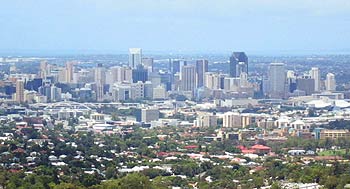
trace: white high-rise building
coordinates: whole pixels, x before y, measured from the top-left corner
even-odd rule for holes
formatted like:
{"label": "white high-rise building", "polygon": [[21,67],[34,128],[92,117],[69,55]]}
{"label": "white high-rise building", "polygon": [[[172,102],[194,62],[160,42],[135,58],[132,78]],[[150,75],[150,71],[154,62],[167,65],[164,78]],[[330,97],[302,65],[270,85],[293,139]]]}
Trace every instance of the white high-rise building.
{"label": "white high-rise building", "polygon": [[117,82],[121,82],[132,83],[132,69],[131,69],[127,67],[123,66],[124,67],[118,67],[117,76],[118,76],[117,78]]}
{"label": "white high-rise building", "polygon": [[117,83],[131,83],[132,81],[132,69],[128,67],[124,66],[123,67],[119,66],[114,66],[116,67],[111,67],[109,71],[110,76],[109,81],[110,84]]}
{"label": "white high-rise building", "polygon": [[132,83],[131,86],[131,99],[143,99],[145,95],[144,94],[144,83],[141,81],[136,82],[138,83]]}
{"label": "white high-rise building", "polygon": [[242,121],[241,119],[241,115],[240,117],[239,113],[233,112],[226,112],[223,116],[223,127],[230,127],[237,128],[241,128]]}
{"label": "white high-rise building", "polygon": [[310,71],[311,80],[312,79],[314,79],[315,87],[315,89],[313,89],[317,92],[320,91],[321,83],[320,76],[320,72],[319,68],[315,67],[312,67]]}
{"label": "white high-rise building", "polygon": [[224,90],[227,92],[238,92],[240,88],[240,78],[232,77],[225,77],[224,80]]}
{"label": "white high-rise building", "polygon": [[269,93],[270,97],[275,98],[283,98],[285,95],[285,87],[286,79],[285,64],[283,63],[271,63],[269,67],[268,77],[269,79]]}
{"label": "white high-rise building", "polygon": [[131,99],[131,94],[132,89],[130,84],[118,84],[113,86],[112,91],[113,100],[116,101],[122,101]]}
{"label": "white high-rise building", "polygon": [[61,88],[55,87],[57,86],[52,85],[50,88],[50,98],[52,99],[49,99],[53,102],[56,102],[61,101]]}
{"label": "white high-rise building", "polygon": [[210,72],[206,72],[205,74],[204,81],[204,86],[210,89],[220,89],[221,81],[220,75],[217,73]]}
{"label": "white high-rise building", "polygon": [[206,114],[204,115],[198,115],[196,120],[194,121],[195,125],[195,126],[202,127],[216,127],[217,125],[217,116],[215,115]]}
{"label": "white high-rise building", "polygon": [[325,84],[327,92],[328,91],[335,91],[336,89],[336,84],[335,75],[332,73],[328,73],[326,76]]}
{"label": "white high-rise building", "polygon": [[183,66],[181,69],[181,78],[182,90],[185,91],[194,91],[196,88],[196,69],[195,67],[190,65],[191,66]]}
{"label": "white high-rise building", "polygon": [[142,64],[142,49],[140,48],[130,48],[129,51],[129,66],[132,68],[137,68],[137,66]]}
{"label": "white high-rise building", "polygon": [[158,85],[160,86],[156,86],[153,90],[153,99],[165,99],[167,97],[167,93],[165,87],[162,85]]}

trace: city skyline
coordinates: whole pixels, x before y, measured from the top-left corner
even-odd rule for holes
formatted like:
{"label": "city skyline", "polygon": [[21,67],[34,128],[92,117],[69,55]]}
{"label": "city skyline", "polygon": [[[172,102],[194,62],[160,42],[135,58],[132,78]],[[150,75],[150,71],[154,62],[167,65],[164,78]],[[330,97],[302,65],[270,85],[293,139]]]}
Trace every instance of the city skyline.
{"label": "city skyline", "polygon": [[225,188],[235,189],[262,188],[278,189],[285,188],[350,188],[350,71],[350,4],[350,0],[220,0],[216,1],[202,0],[35,0],[13,0],[0,3],[0,139],[0,189],[32,188],[53,189],[71,188],[80,189],[130,188],[165,189],[192,189]]}
{"label": "city skyline", "polygon": [[141,47],[147,52],[190,53],[206,53],[229,52],[233,49],[239,49],[250,54],[325,54],[348,53],[350,50],[347,45],[349,41],[349,17],[350,3],[343,0],[325,1],[321,4],[316,1],[281,1],[271,0],[261,1],[253,0],[241,2],[224,0],[219,3],[193,0],[155,1],[146,0],[125,2],[105,0],[96,2],[92,0],[86,1],[74,0],[62,5],[59,1],[35,1],[14,1],[2,3],[2,10],[0,22],[5,29],[1,31],[2,41],[0,48],[0,53],[9,55],[34,54],[84,54],[127,53],[127,47]]}

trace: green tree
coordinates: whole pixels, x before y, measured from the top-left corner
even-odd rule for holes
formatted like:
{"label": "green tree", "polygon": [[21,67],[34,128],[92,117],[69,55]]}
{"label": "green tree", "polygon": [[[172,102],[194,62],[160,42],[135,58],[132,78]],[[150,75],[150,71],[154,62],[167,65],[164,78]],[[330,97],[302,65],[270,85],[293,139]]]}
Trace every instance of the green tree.
{"label": "green tree", "polygon": [[97,174],[83,174],[80,178],[80,182],[85,186],[87,187],[95,185],[100,183],[100,179],[97,176]]}
{"label": "green tree", "polygon": [[115,177],[117,172],[115,168],[113,167],[108,167],[106,170],[105,175],[106,179],[110,179]]}
{"label": "green tree", "polygon": [[84,187],[80,186],[70,183],[61,183],[57,185],[55,185],[51,188],[56,189],[84,189]]}
{"label": "green tree", "polygon": [[271,189],[282,189],[282,188],[279,184],[278,182],[273,182],[272,186],[271,184]]}
{"label": "green tree", "polygon": [[148,189],[152,188],[152,185],[148,177],[144,176],[143,174],[137,173],[131,173],[133,174],[128,174],[128,175],[122,178],[121,178],[119,183],[120,189]]}

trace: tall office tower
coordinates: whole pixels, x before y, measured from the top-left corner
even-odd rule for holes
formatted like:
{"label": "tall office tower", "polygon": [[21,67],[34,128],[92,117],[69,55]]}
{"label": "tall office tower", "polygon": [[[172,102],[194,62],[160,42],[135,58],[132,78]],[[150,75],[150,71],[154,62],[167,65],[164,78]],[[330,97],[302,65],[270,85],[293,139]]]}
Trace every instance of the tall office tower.
{"label": "tall office tower", "polygon": [[110,71],[112,75],[111,78],[111,82],[114,83],[131,83],[132,81],[132,69],[128,67],[124,66],[123,67],[119,66],[115,66],[110,68]]}
{"label": "tall office tower", "polygon": [[161,84],[162,83],[161,81],[161,77],[159,73],[153,72],[155,73],[150,73],[148,76],[148,80],[152,82],[153,87],[155,87]]}
{"label": "tall office tower", "polygon": [[244,72],[248,74],[248,58],[244,52],[233,52],[233,53],[230,58],[230,64],[229,68],[230,73],[230,77],[240,77],[240,75],[243,71]]}
{"label": "tall office tower", "polygon": [[57,82],[62,83],[67,83],[67,79],[66,75],[67,73],[65,68],[61,67],[58,68],[58,69],[52,72],[52,76],[53,75],[57,76]]}
{"label": "tall office tower", "polygon": [[197,83],[197,87],[201,87],[204,86],[205,73],[208,72],[208,60],[197,60],[196,65],[196,69]]}
{"label": "tall office tower", "polygon": [[172,72],[172,60],[173,59],[169,58],[168,63],[168,68],[167,72],[170,73]]}
{"label": "tall office tower", "polygon": [[68,61],[67,63],[66,61],[65,73],[66,71],[65,75],[66,79],[65,78],[66,82],[67,83],[71,83],[73,80],[73,75],[74,71],[73,70],[74,62],[70,61]]}
{"label": "tall office tower", "polygon": [[96,97],[97,101],[103,101],[104,92],[105,76],[105,72],[102,64],[98,64],[96,69],[95,70],[95,74],[96,90]]}
{"label": "tall office tower", "polygon": [[229,92],[238,92],[240,89],[240,78],[234,77],[228,77],[224,78],[224,88],[223,86],[224,91]]}
{"label": "tall office tower", "polygon": [[138,65],[137,68],[132,70],[132,77],[133,83],[138,83],[136,82],[140,81],[144,82],[148,80],[148,73],[147,69],[145,69],[142,65]]}
{"label": "tall office tower", "polygon": [[153,97],[153,85],[151,81],[146,81],[144,84],[144,98],[148,99],[152,99]]}
{"label": "tall office tower", "polygon": [[332,73],[328,73],[326,76],[325,84],[327,92],[328,91],[335,91],[336,89],[336,84],[335,75]]}
{"label": "tall office tower", "polygon": [[151,72],[150,73],[154,71],[153,69],[154,59],[152,58],[142,58],[142,64],[144,67],[145,68],[149,71],[147,72]]}
{"label": "tall office tower", "polygon": [[[165,89],[168,91],[171,90],[172,83],[172,79],[173,75],[170,73],[159,73],[160,79],[161,84],[164,84],[165,85]],[[153,86],[155,86],[154,84]]]}
{"label": "tall office tower", "polygon": [[116,82],[120,82],[131,83],[132,81],[132,69],[128,67],[125,66],[121,67],[119,66],[114,69],[116,69],[116,73],[115,78],[114,78]]}
{"label": "tall office tower", "polygon": [[182,67],[187,65],[187,62],[184,60],[174,60],[172,63],[172,73],[174,74],[179,72],[180,74],[181,70]]}
{"label": "tall office tower", "polygon": [[114,71],[115,73],[115,69],[111,68],[110,69],[106,69],[106,74],[105,72],[106,80],[106,84],[109,85],[113,85],[115,83],[114,78],[116,77]]}
{"label": "tall office tower", "polygon": [[145,92],[144,89],[145,89],[144,87],[144,83],[140,81],[136,82],[138,83],[132,83],[131,86],[131,99],[143,99],[145,97],[144,92]]}
{"label": "tall office tower", "polygon": [[50,88],[50,99],[48,99],[52,102],[56,102],[61,101],[61,88],[55,87],[57,86],[52,85]]}
{"label": "tall office tower", "polygon": [[166,89],[164,85],[160,85],[154,88],[153,89],[153,99],[165,99],[167,95]]}
{"label": "tall office tower", "polygon": [[188,66],[183,66],[181,69],[181,89],[184,91],[194,91],[196,88],[196,70],[195,66],[190,65]]}
{"label": "tall office tower", "polygon": [[19,79],[16,82],[16,102],[21,103],[25,102],[24,101],[24,81]]}
{"label": "tall office tower", "polygon": [[137,66],[142,64],[142,49],[140,48],[130,48],[129,51],[129,66],[132,68],[137,68]]}
{"label": "tall office tower", "polygon": [[47,77],[48,73],[48,65],[47,61],[41,61],[40,64],[39,77],[45,79]]}
{"label": "tall office tower", "polygon": [[275,98],[283,98],[285,95],[285,85],[286,81],[285,64],[283,63],[271,63],[269,67],[268,77],[269,79],[269,89],[270,97]]}
{"label": "tall office tower", "polygon": [[208,88],[213,90],[216,89],[220,89],[221,83],[221,79],[219,73],[217,73],[207,72],[206,74],[205,72],[205,77],[204,86]]}
{"label": "tall office tower", "polygon": [[319,90],[320,92],[321,84],[320,76],[320,72],[319,68],[315,67],[312,67],[310,71],[311,80],[312,79],[314,79],[314,87],[315,85],[314,91],[318,92]]}
{"label": "tall office tower", "polygon": [[288,88],[288,92],[293,93],[297,88],[297,77],[294,71],[290,70],[288,70],[286,74],[286,84]]}
{"label": "tall office tower", "polygon": [[310,95],[315,92],[315,83],[314,79],[313,79],[309,76],[305,76],[303,77],[297,78],[296,81],[296,85],[298,90],[300,91],[304,91],[305,93],[305,95]]}

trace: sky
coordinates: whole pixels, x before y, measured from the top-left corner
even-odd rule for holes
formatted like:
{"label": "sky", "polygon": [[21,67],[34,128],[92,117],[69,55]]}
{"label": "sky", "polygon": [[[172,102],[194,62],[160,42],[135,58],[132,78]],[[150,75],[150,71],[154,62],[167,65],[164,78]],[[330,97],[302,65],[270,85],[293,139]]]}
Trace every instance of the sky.
{"label": "sky", "polygon": [[12,0],[0,2],[0,52],[5,53],[110,53],[127,53],[129,47],[140,47],[145,52],[182,52],[213,53],[237,51],[245,51],[251,54],[277,53],[350,53],[350,0],[344,0]]}

